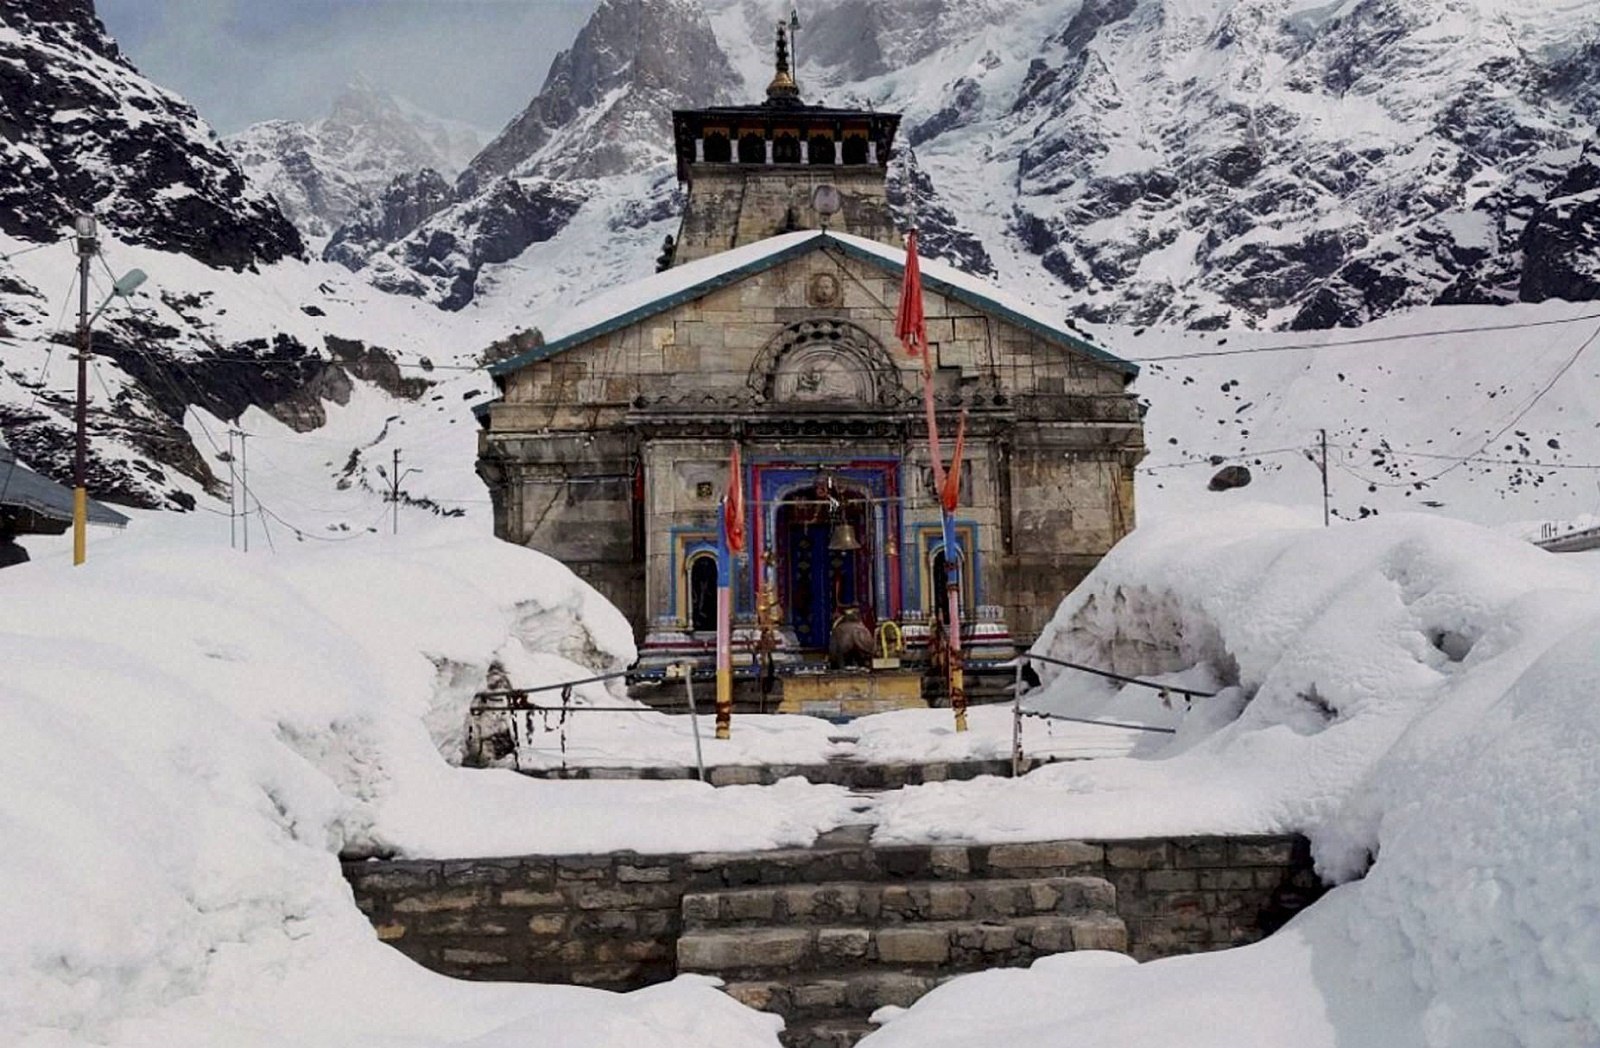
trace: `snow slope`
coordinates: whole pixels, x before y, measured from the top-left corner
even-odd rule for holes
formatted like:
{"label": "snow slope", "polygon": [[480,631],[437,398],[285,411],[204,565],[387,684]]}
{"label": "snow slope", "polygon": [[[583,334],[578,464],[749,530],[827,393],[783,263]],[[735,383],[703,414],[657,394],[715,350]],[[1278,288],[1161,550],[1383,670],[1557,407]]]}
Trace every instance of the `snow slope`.
{"label": "snow slope", "polygon": [[[1511,526],[1544,521],[1581,521],[1600,511],[1600,314],[1592,305],[1548,303],[1542,306],[1436,307],[1390,317],[1355,332],[1206,333],[1110,328],[1095,332],[1116,351],[1144,364],[1135,389],[1148,404],[1147,439],[1151,452],[1139,471],[1139,513],[1144,521],[1219,508],[1244,499],[1303,507],[1320,520],[1320,430],[1327,430],[1332,512],[1346,519],[1399,511],[1431,512],[1486,524]],[[1248,488],[1219,492],[1207,490],[1212,476],[1224,465],[1245,465],[1253,474]]]}

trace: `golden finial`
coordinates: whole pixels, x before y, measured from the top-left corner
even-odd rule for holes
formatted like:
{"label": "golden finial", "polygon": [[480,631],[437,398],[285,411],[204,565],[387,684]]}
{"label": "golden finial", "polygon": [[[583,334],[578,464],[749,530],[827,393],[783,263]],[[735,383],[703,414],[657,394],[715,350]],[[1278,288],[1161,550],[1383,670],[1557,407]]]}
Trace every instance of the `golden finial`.
{"label": "golden finial", "polygon": [[777,23],[776,46],[776,73],[767,90],[768,101],[778,102],[799,101],[799,89],[789,69],[788,44],[785,23],[781,20]]}

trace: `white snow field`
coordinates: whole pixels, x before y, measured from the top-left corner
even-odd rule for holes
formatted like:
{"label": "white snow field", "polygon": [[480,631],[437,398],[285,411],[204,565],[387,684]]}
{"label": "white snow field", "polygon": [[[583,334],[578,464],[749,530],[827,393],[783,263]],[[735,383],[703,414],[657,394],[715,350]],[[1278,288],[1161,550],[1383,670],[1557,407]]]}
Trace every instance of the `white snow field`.
{"label": "white snow field", "polygon": [[[1600,596],[1592,563],[1553,555],[1471,526],[1411,515],[1321,530],[1274,518],[1275,510],[1247,510],[1145,529],[1123,544],[1063,606],[1037,650],[1132,673],[1187,673],[1225,686],[1216,700],[1197,699],[1165,753],[1040,770],[1016,782],[923,785],[881,803],[879,839],[965,836],[979,824],[986,839],[1303,830],[1325,876],[1347,882],[1266,942],[1238,950],[1138,964],[1116,955],[1084,954],[959,979],[934,992],[864,1042],[870,1048],[1007,1044],[1016,1048],[1147,1045],[1438,1048],[1578,1047],[1600,1044],[1600,661]],[[1138,715],[1150,699],[1109,692],[1087,711]]]}
{"label": "white snow field", "polygon": [[182,533],[169,518],[139,514],[129,536],[96,545],[89,565],[68,571],[54,555],[6,572],[0,619],[0,1045],[517,1045],[774,1046],[774,1024],[692,978],[625,997],[579,989],[464,985],[426,973],[381,944],[354,906],[335,859],[341,848],[422,857],[613,850],[745,849],[807,843],[846,814],[842,790],[792,785],[715,790],[697,783],[539,783],[506,771],[469,771],[447,765],[424,721],[442,738],[495,658],[523,685],[626,664],[633,649],[620,616],[561,566],[537,554],[442,526],[379,543],[280,545],[277,554],[243,556]]}

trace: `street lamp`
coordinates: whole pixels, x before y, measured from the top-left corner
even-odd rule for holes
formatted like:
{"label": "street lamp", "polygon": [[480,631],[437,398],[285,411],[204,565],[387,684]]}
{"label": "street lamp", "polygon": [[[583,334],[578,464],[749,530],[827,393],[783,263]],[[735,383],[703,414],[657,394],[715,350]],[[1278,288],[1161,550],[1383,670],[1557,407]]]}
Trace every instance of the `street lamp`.
{"label": "street lamp", "polygon": [[143,271],[134,268],[115,282],[111,293],[91,317],[89,310],[90,262],[99,250],[97,223],[93,215],[85,213],[77,216],[74,222],[74,233],[79,264],[79,312],[75,418],[76,438],[74,460],[74,511],[73,526],[74,542],[73,565],[82,565],[86,560],[87,502],[87,376],[91,350],[90,327],[115,297],[127,297],[148,279]]}

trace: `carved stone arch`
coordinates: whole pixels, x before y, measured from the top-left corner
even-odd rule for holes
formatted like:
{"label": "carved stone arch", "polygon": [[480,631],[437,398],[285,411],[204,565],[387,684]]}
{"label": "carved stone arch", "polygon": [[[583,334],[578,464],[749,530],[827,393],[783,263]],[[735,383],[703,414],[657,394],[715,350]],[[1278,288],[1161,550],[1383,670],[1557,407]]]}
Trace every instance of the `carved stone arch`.
{"label": "carved stone arch", "polygon": [[866,330],[849,321],[824,317],[795,322],[776,334],[759,353],[749,374],[749,387],[768,403],[812,404],[821,406],[858,404],[885,405],[896,403],[901,385],[893,360],[879,341]]}

